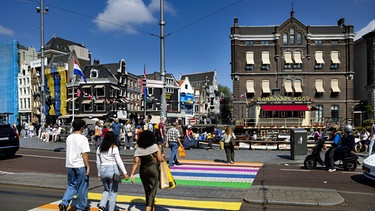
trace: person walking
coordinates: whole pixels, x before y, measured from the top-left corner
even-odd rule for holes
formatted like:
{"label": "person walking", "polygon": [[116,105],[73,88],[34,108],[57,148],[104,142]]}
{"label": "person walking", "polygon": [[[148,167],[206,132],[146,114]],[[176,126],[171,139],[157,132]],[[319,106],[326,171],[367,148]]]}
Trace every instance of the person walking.
{"label": "person walking", "polygon": [[177,122],[173,122],[172,126],[174,126],[168,130],[167,133],[167,143],[171,149],[171,154],[169,160],[169,166],[177,165],[181,165],[180,164],[177,159],[177,156],[178,146],[184,147],[182,146],[179,136],[180,138],[180,133],[177,128]]}
{"label": "person walking", "polygon": [[125,128],[125,144],[124,149],[128,149],[132,150],[134,149],[133,145],[134,147],[134,138],[133,127],[130,120],[128,120],[126,124],[124,130]]}
{"label": "person walking", "polygon": [[99,211],[105,211],[107,202],[108,200],[108,211],[114,211],[116,206],[116,202],[119,183],[112,180],[114,173],[124,175],[126,180],[129,178],[123,162],[120,156],[119,149],[117,146],[117,136],[112,131],[108,131],[105,136],[103,140],[96,152],[96,163],[98,174],[98,178],[102,181],[104,190],[99,205]]}
{"label": "person walking", "polygon": [[371,138],[368,149],[368,156],[371,156],[372,153],[375,140],[375,123],[374,121],[371,129],[371,134],[370,136]]}
{"label": "person walking", "polygon": [[230,164],[234,164],[234,157],[235,155],[234,150],[234,146],[231,141],[232,138],[236,139],[236,137],[232,130],[233,129],[229,126],[227,126],[223,135],[224,147],[224,148],[226,155],[227,163]]}
{"label": "person walking", "polygon": [[159,130],[158,137],[159,135],[158,139],[159,137],[158,141],[159,140],[158,144],[161,145],[165,145],[166,143],[166,135],[167,137],[166,133],[167,131],[165,125],[167,121],[167,117],[162,117],[162,118],[159,124]]}
{"label": "person walking", "polygon": [[123,127],[122,123],[119,123],[119,119],[117,118],[116,117],[113,123],[112,123],[110,127],[111,127],[112,131],[116,134],[117,138],[117,144],[119,148],[121,145],[121,141],[122,125]]}
{"label": "person walking", "polygon": [[98,120],[95,124],[95,126],[94,131],[95,129],[94,135],[95,147],[96,149],[100,146],[101,142],[102,129],[101,125],[99,121]]}
{"label": "person walking", "polygon": [[72,124],[73,130],[74,130],[73,134],[69,135],[66,140],[66,164],[68,179],[68,186],[65,192],[61,202],[58,206],[60,211],[66,211],[68,206],[75,195],[76,195],[76,207],[79,211],[83,210],[87,210],[87,203],[89,180],[90,167],[89,163],[88,154],[90,151],[89,143],[87,138],[81,134],[84,129],[85,125],[85,120],[76,119]]}
{"label": "person walking", "polygon": [[154,135],[151,131],[147,130],[140,133],[138,141],[138,147],[134,154],[134,162],[130,176],[132,184],[135,183],[134,174],[140,162],[140,171],[139,169],[140,178],[144,187],[146,203],[146,211],[155,211],[155,197],[157,192],[159,181],[160,174],[159,171],[159,163],[164,161],[163,160],[161,148],[155,141]]}

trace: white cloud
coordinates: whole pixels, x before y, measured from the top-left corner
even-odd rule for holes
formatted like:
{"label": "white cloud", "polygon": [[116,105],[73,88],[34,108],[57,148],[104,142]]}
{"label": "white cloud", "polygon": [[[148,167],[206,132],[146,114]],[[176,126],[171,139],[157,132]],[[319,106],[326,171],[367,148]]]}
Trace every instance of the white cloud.
{"label": "white cloud", "polygon": [[[151,0],[151,2],[148,7],[151,10],[149,11],[155,12],[159,12],[160,10],[160,0]],[[169,1],[164,1],[164,12],[171,13],[169,14],[176,15],[176,12],[172,4],[169,3]]]}
{"label": "white cloud", "polygon": [[[160,0],[151,0],[150,4],[146,6],[143,0],[107,0],[107,5],[103,12],[99,13],[94,21],[97,25],[100,30],[105,31],[124,30],[128,32],[135,32],[134,26],[138,25],[150,23],[158,23],[158,19],[153,16],[153,13],[159,12],[160,4]],[[175,11],[172,5],[165,1],[164,5],[165,11],[175,15]]]}
{"label": "white cloud", "polygon": [[0,26],[0,34],[3,35],[11,36],[14,35],[14,31],[1,25]]}
{"label": "white cloud", "polygon": [[357,32],[355,37],[354,40],[355,41],[361,38],[362,38],[362,36],[370,32],[375,30],[375,19],[371,21],[368,25],[361,29]]}

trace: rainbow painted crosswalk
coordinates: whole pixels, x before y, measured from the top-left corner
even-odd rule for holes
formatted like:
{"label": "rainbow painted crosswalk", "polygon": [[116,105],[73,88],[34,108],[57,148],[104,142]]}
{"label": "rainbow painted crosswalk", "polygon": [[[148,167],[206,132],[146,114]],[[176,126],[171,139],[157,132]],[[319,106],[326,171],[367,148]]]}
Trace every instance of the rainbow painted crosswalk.
{"label": "rainbow painted crosswalk", "polygon": [[175,166],[171,167],[171,171],[178,185],[199,186],[204,186],[232,188],[249,188],[254,180],[257,173],[262,164],[261,163],[239,162],[235,164],[226,164],[219,162],[196,161],[192,160],[185,160],[181,166]]}
{"label": "rainbow painted crosswalk", "polygon": [[[221,162],[197,160],[179,160],[183,165],[170,167],[171,171],[177,184],[176,191],[181,187],[187,186],[204,187],[212,187],[219,191],[246,189],[250,188],[262,163],[248,162],[237,162],[234,164],[228,164]],[[156,207],[161,207],[166,210],[173,211],[183,211],[222,210],[239,210],[242,203],[242,199],[231,201],[224,201],[220,199],[216,200],[212,199],[193,200],[180,197],[174,198],[157,197],[156,198]],[[117,195],[117,205],[123,209],[136,211],[145,209],[143,197],[137,196],[130,195]],[[101,193],[95,193],[89,192],[89,200],[91,203],[91,211],[97,211],[96,205],[101,197]],[[34,211],[40,211],[55,210],[60,201],[56,201],[31,210]],[[136,175],[136,183],[141,183],[139,175]]]}

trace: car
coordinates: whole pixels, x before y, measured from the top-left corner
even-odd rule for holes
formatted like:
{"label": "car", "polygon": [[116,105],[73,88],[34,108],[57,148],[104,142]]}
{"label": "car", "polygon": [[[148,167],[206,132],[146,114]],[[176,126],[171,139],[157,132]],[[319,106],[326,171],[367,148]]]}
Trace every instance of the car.
{"label": "car", "polygon": [[375,154],[372,155],[366,158],[363,162],[362,171],[363,169],[363,175],[368,178],[374,180],[375,180]]}
{"label": "car", "polygon": [[4,121],[0,121],[0,154],[5,156],[6,158],[10,158],[14,157],[20,146],[19,137],[18,133],[16,132],[10,124]]}

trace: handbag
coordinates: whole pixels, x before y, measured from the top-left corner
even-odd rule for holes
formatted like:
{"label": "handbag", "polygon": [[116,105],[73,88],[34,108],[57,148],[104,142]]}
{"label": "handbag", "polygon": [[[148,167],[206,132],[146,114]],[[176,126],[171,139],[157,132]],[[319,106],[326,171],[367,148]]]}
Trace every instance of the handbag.
{"label": "handbag", "polygon": [[95,132],[94,136],[100,136],[101,134],[100,133],[100,129],[96,129]]}
{"label": "handbag", "polygon": [[126,178],[125,177],[124,175],[120,175],[115,173],[113,174],[113,178],[112,178],[114,182],[121,183],[122,180]]}
{"label": "handbag", "polygon": [[[112,179],[114,182],[121,183],[122,180],[125,179],[125,175],[121,175],[116,173],[114,173],[112,177]],[[113,166],[115,166],[118,168],[118,166],[116,162],[116,159],[115,162]],[[112,150],[112,154],[114,157],[113,151],[113,147]],[[114,168],[116,167],[112,167]]]}
{"label": "handbag", "polygon": [[180,159],[181,158],[182,158],[186,156],[186,151],[185,153],[184,147],[179,146],[178,149]]}
{"label": "handbag", "polygon": [[234,137],[231,135],[230,142],[232,145],[233,146],[237,145],[236,144]]}
{"label": "handbag", "polygon": [[160,163],[160,171],[159,188],[161,189],[174,188],[176,187],[176,183],[174,179],[172,174],[171,174],[170,170],[166,161],[164,159],[164,161]]}

